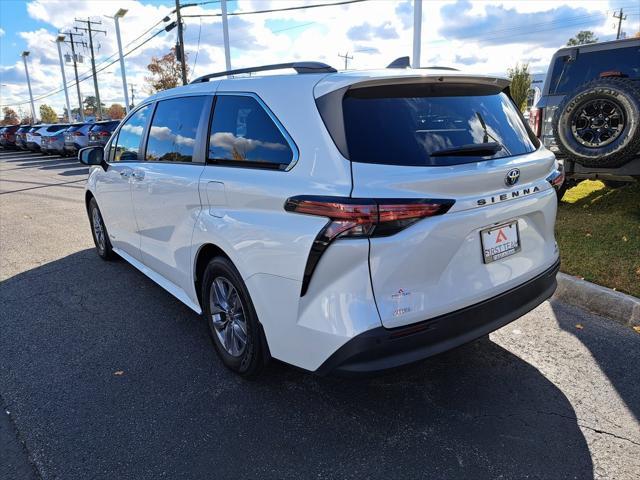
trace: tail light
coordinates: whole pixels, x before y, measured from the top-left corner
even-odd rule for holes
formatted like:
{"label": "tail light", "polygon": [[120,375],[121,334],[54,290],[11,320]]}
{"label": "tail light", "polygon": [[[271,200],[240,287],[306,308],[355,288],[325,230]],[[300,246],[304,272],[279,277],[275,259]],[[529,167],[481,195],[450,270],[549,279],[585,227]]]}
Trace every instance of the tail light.
{"label": "tail light", "polygon": [[298,196],[287,199],[284,209],[289,212],[325,217],[330,219],[314,240],[305,268],[301,296],[305,296],[312,275],[322,255],[333,241],[338,238],[367,238],[393,235],[423,218],[446,213],[454,203],[454,200],[408,199],[359,199],[324,196]]}
{"label": "tail light", "polygon": [[562,163],[558,163],[557,169],[550,174],[546,179],[556,190],[559,190],[562,186],[565,180],[565,176],[564,167]]}
{"label": "tail light", "polygon": [[83,134],[81,132],[77,131],[75,132],[73,132],[73,136],[83,136]]}
{"label": "tail light", "polygon": [[534,133],[536,137],[540,138],[542,133],[542,126],[543,108],[532,108],[530,112],[529,120],[529,124]]}
{"label": "tail light", "polygon": [[98,134],[99,136],[104,137],[109,137],[111,134],[111,132],[107,131],[100,131]]}

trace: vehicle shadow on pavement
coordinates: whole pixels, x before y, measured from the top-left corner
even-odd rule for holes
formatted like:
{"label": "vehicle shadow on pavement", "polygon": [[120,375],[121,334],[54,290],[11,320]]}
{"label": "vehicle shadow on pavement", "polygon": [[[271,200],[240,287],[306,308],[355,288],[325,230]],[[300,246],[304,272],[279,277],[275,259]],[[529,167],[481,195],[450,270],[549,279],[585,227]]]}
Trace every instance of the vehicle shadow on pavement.
{"label": "vehicle shadow on pavement", "polygon": [[260,379],[248,382],[227,371],[215,356],[204,321],[124,261],[102,262],[92,250],[84,250],[9,278],[0,284],[0,393],[43,478],[312,478],[593,478],[593,463],[568,398],[535,368],[487,338],[407,368],[366,379],[323,378],[274,362]]}
{"label": "vehicle shadow on pavement", "polygon": [[[623,327],[612,320],[603,318],[557,301],[551,301],[551,306],[556,314],[556,320],[560,328],[573,335],[585,346],[617,393],[636,420],[640,420],[640,386],[638,380],[637,365],[640,365],[640,344],[636,336],[624,337],[620,335],[611,335],[611,330],[618,330],[629,327]],[[566,318],[588,317],[588,323],[577,325]],[[574,315],[568,316],[564,314],[568,311],[573,311]]]}

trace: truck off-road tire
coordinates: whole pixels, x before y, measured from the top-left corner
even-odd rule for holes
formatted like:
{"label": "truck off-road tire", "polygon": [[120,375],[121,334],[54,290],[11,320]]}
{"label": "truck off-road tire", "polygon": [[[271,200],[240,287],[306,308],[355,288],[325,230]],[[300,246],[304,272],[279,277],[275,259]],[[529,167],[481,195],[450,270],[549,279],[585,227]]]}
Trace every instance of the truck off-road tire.
{"label": "truck off-road tire", "polygon": [[631,80],[620,78],[603,78],[585,84],[568,94],[558,108],[553,119],[554,136],[561,153],[569,159],[586,167],[619,167],[627,163],[640,152],[640,90]]}

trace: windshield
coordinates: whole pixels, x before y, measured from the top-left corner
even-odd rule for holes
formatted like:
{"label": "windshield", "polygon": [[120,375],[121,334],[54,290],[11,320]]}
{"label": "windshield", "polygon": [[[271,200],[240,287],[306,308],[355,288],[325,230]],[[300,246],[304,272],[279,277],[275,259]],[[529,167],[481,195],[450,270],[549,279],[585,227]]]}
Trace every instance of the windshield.
{"label": "windshield", "polygon": [[[362,88],[347,92],[343,102],[345,129],[350,160],[355,162],[413,166],[446,166],[524,154],[534,151],[536,148],[514,104],[506,94],[492,88],[464,85],[443,87],[443,85],[402,85]],[[480,153],[475,155],[469,150],[486,143],[487,149],[474,148]]]}

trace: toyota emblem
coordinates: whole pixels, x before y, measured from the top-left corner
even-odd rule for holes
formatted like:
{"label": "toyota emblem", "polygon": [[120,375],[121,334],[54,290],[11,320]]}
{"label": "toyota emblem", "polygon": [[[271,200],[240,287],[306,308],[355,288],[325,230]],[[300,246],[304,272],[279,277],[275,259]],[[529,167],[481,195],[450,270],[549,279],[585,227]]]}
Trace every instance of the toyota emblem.
{"label": "toyota emblem", "polygon": [[520,170],[516,168],[512,169],[506,174],[505,179],[505,183],[507,186],[511,186],[515,185],[518,181],[520,176]]}

